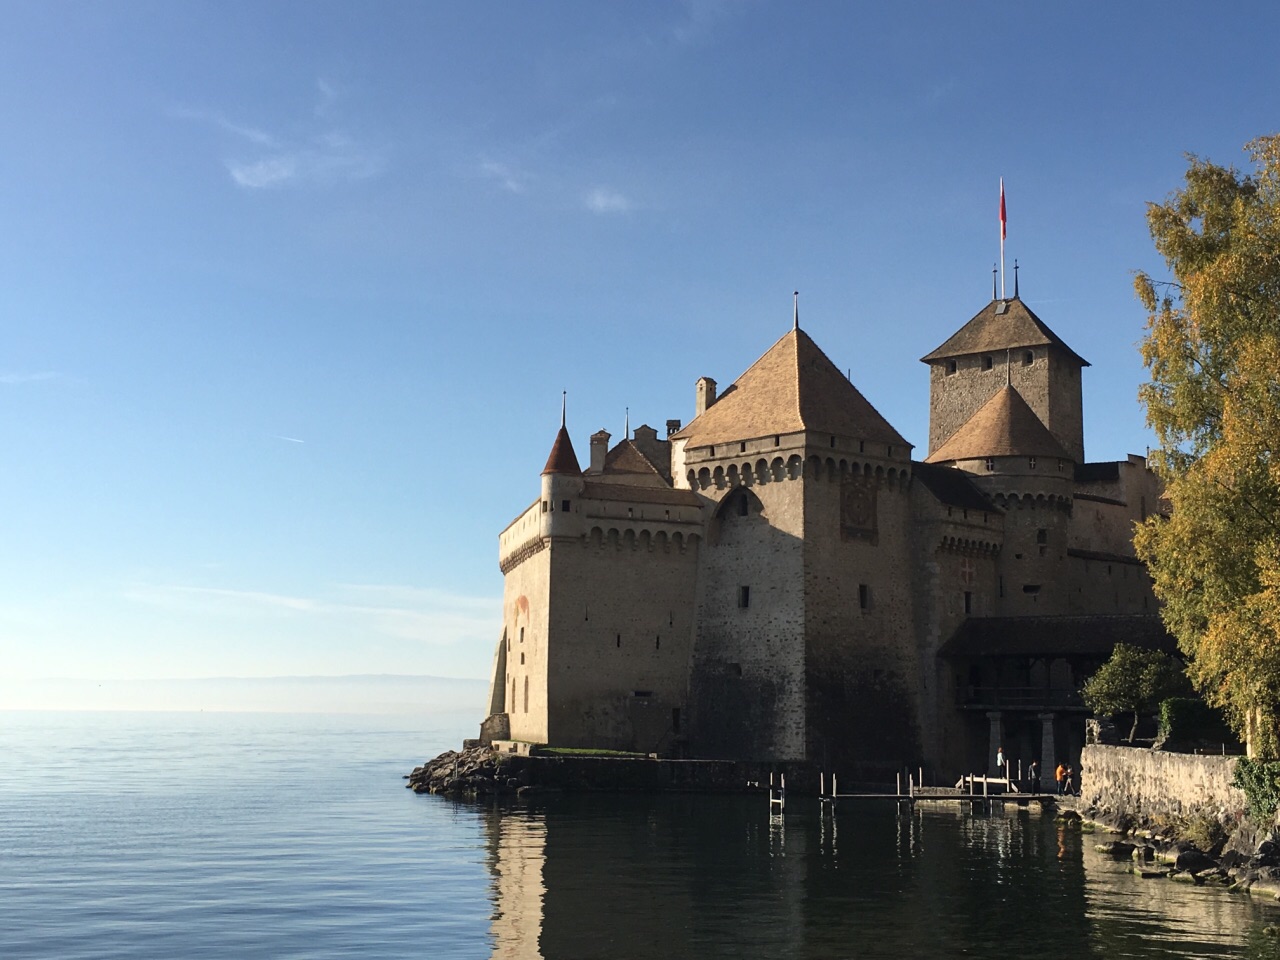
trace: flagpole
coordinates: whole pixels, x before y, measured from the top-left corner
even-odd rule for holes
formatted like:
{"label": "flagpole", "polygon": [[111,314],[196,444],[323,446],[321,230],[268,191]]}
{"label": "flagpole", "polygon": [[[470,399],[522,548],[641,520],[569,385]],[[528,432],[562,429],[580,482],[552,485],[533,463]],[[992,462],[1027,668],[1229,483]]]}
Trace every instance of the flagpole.
{"label": "flagpole", "polygon": [[1000,297],[1003,301],[1005,297],[1005,178],[1001,176],[1000,181]]}

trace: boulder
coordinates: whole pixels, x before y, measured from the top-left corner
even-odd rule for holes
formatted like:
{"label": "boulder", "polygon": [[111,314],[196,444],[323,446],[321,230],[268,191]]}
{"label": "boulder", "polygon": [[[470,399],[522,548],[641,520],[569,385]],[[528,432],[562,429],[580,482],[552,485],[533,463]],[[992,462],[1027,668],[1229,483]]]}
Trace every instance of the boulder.
{"label": "boulder", "polygon": [[1110,841],[1108,842],[1096,845],[1095,849],[1102,854],[1110,856],[1116,859],[1127,859],[1131,857],[1135,849],[1135,845],[1124,841]]}
{"label": "boulder", "polygon": [[1219,864],[1201,851],[1192,848],[1179,853],[1174,863],[1175,870],[1188,872],[1193,874],[1208,870],[1218,870]]}

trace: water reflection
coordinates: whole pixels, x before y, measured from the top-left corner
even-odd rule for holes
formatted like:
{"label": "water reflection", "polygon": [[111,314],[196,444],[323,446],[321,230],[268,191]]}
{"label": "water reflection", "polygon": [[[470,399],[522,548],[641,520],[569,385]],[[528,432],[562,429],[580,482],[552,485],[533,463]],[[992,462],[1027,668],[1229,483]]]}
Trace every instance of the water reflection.
{"label": "water reflection", "polygon": [[492,896],[492,956],[503,960],[649,957],[888,958],[994,952],[1062,957],[1272,957],[1273,941],[1260,935],[1262,925],[1280,921],[1277,910],[1215,890],[1136,878],[1092,851],[1093,839],[1032,809],[984,814],[957,807],[897,812],[891,804],[844,805],[834,818],[793,800],[785,817],[772,816],[759,798],[584,796],[491,811],[487,823]]}

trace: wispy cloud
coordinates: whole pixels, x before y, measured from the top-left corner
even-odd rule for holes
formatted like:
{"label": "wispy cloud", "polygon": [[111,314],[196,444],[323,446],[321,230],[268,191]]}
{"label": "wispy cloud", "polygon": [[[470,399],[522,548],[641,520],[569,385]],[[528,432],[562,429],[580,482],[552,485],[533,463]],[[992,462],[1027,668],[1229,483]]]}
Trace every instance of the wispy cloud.
{"label": "wispy cloud", "polygon": [[[360,141],[338,128],[315,129],[287,134],[272,132],[231,120],[220,112],[185,108],[169,110],[169,116],[211,125],[229,136],[233,145],[223,163],[234,183],[243,188],[254,190],[303,185],[322,185],[367,179],[381,172],[385,163],[382,151]],[[313,110],[314,117],[299,126],[316,128],[331,113],[341,96],[340,88],[319,78],[316,83],[318,100]]]}
{"label": "wispy cloud", "polygon": [[40,372],[0,374],[0,384],[21,384],[59,379],[61,374],[51,371],[42,371]]}
{"label": "wispy cloud", "polygon": [[301,439],[293,437],[280,435],[275,435],[275,438],[281,440],[299,444],[305,443],[305,441]]}
{"label": "wispy cloud", "polygon": [[479,171],[482,176],[496,181],[506,190],[515,194],[521,194],[525,192],[530,178],[526,173],[510,164],[482,158],[479,165]]}
{"label": "wispy cloud", "polygon": [[628,198],[619,192],[607,187],[599,186],[588,192],[584,199],[585,206],[592,212],[598,214],[607,214],[628,213],[632,208],[632,203]]}
{"label": "wispy cloud", "polygon": [[313,597],[257,591],[185,585],[134,584],[124,592],[127,599],[140,603],[195,612],[205,616],[247,619],[277,616],[323,618],[329,621],[340,620],[356,635],[361,632],[437,645],[471,642],[493,643],[501,624],[500,599],[463,596],[432,589],[393,585],[366,585],[342,584],[329,587],[329,596]]}

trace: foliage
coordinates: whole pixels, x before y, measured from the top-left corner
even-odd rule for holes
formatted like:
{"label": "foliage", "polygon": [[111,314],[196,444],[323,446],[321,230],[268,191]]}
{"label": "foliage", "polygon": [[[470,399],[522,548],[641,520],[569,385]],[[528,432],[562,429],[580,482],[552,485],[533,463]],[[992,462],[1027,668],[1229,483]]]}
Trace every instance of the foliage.
{"label": "foliage", "polygon": [[1280,756],[1277,723],[1280,694],[1280,135],[1254,140],[1248,147],[1255,170],[1245,175],[1191,156],[1184,188],[1147,210],[1151,236],[1173,275],[1168,283],[1137,273],[1135,287],[1149,315],[1141,353],[1152,378],[1139,392],[1160,444],[1151,461],[1165,482],[1170,516],[1153,516],[1139,526],[1134,544],[1148,565],[1166,624],[1189,659],[1188,675],[1207,701],[1223,710],[1254,756]]}
{"label": "foliage", "polygon": [[1242,790],[1246,794],[1248,814],[1258,823],[1264,825],[1271,823],[1280,804],[1280,762],[1240,758],[1236,763],[1233,774],[1232,785]]}
{"label": "foliage", "polygon": [[1159,738],[1177,743],[1212,742],[1235,743],[1235,737],[1219,711],[1200,698],[1192,697],[1170,697],[1160,703]]}
{"label": "foliage", "polygon": [[1178,837],[1191,843],[1198,849],[1212,856],[1217,856],[1229,838],[1223,823],[1213,814],[1206,812],[1200,812],[1187,818],[1181,826]]}
{"label": "foliage", "polygon": [[1120,643],[1116,645],[1111,656],[1083,686],[1081,693],[1085,703],[1093,713],[1107,717],[1130,712],[1133,716],[1133,725],[1128,739],[1131,744],[1136,734],[1140,714],[1154,712],[1161,700],[1185,692],[1187,684],[1181,664],[1175,659],[1161,652]]}

